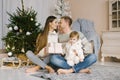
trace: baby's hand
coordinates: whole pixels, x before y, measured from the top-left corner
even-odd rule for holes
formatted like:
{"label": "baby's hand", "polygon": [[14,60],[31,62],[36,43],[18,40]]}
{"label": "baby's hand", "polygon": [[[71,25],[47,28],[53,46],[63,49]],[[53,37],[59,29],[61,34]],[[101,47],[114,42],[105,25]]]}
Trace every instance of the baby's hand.
{"label": "baby's hand", "polygon": [[80,58],[80,62],[83,62],[85,60],[81,59]]}
{"label": "baby's hand", "polygon": [[78,54],[76,50],[74,48],[73,51],[74,52],[77,57],[78,55]]}

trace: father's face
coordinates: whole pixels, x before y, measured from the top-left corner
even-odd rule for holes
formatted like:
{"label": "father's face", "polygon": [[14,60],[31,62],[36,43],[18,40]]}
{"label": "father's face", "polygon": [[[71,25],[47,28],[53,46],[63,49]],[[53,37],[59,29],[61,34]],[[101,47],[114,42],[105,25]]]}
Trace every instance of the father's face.
{"label": "father's face", "polygon": [[66,21],[63,19],[61,19],[59,25],[62,29],[66,27]]}

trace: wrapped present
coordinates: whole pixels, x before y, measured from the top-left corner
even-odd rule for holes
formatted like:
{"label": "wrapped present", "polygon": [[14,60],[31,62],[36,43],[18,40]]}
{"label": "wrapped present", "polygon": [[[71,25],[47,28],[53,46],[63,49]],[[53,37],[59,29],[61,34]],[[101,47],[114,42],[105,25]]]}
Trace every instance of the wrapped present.
{"label": "wrapped present", "polygon": [[60,43],[49,43],[47,47],[47,52],[50,53],[55,54],[59,54],[63,53],[62,44]]}

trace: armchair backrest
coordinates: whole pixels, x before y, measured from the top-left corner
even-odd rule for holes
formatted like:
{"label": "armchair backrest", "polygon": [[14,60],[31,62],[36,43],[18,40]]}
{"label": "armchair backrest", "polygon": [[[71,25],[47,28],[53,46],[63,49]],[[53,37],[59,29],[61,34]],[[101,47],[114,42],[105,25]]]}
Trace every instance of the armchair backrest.
{"label": "armchair backrest", "polygon": [[84,30],[87,31],[96,31],[92,29],[90,29],[89,30],[85,28],[94,28],[94,22],[86,19],[81,19],[79,18],[73,22],[72,27],[74,29],[82,31]]}
{"label": "armchair backrest", "polygon": [[90,35],[96,34],[96,32],[94,26],[94,22],[86,19],[79,19],[81,18],[77,19],[77,20],[73,22],[72,27],[73,30],[82,32],[86,37],[88,40],[90,37]]}

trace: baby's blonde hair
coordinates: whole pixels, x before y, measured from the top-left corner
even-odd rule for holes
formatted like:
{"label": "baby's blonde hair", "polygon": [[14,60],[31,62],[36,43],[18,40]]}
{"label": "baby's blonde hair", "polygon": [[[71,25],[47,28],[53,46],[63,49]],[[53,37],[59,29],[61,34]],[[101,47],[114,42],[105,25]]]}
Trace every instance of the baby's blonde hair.
{"label": "baby's blonde hair", "polygon": [[78,32],[77,31],[73,31],[71,32],[69,37],[72,38],[76,36],[78,40],[79,38],[80,37]]}

